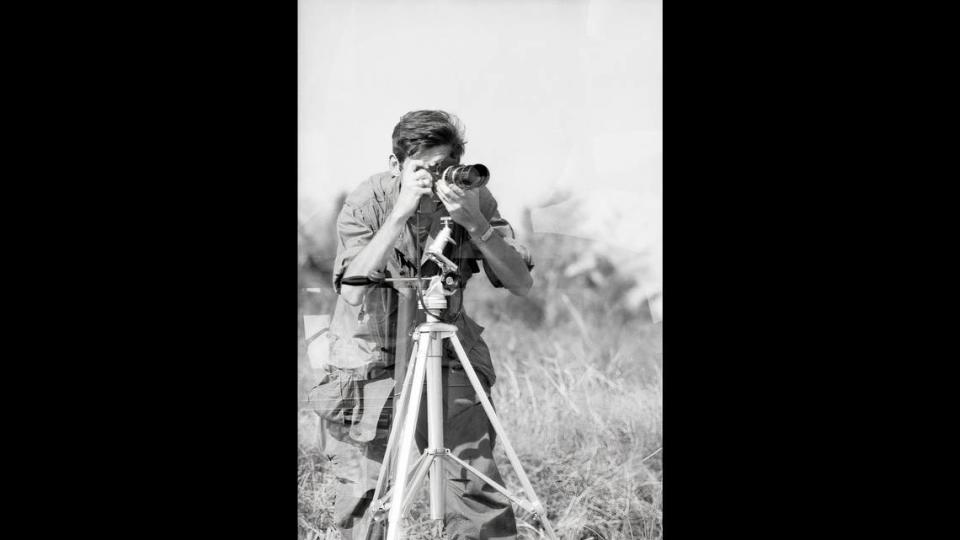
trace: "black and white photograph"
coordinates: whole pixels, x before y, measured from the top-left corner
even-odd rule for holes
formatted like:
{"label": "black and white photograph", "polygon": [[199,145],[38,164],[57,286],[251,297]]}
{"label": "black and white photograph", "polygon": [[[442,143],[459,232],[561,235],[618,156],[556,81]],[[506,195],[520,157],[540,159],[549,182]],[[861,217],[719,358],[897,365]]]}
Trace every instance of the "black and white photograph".
{"label": "black and white photograph", "polygon": [[299,0],[297,16],[298,412],[298,540],[461,539],[661,539],[663,535],[663,229],[662,2],[658,0],[374,0]]}

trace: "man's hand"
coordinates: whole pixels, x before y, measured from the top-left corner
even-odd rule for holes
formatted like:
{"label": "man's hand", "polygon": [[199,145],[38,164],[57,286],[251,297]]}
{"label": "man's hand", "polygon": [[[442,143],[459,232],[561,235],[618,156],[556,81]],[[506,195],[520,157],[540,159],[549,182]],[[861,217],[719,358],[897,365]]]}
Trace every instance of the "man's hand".
{"label": "man's hand", "polygon": [[424,168],[425,162],[421,160],[407,158],[404,162],[401,171],[401,185],[399,195],[393,211],[399,213],[400,218],[407,219],[418,209],[421,198],[432,193],[432,176],[428,170]]}
{"label": "man's hand", "polygon": [[455,185],[450,184],[441,179],[436,184],[436,192],[454,221],[464,227],[467,231],[472,233],[487,223],[480,210],[479,197],[479,191],[475,189],[465,190]]}

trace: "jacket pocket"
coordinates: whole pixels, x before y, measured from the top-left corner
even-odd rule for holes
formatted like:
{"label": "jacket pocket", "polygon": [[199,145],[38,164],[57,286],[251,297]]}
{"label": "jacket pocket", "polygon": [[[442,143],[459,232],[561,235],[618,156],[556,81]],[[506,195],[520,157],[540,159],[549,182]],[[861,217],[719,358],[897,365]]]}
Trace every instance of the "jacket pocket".
{"label": "jacket pocket", "polygon": [[391,399],[395,384],[393,378],[383,378],[366,380],[364,375],[355,371],[334,370],[327,374],[321,382],[313,388],[310,394],[310,403],[314,410],[330,423],[330,433],[340,441],[364,444],[372,440],[377,436],[382,414],[387,404]]}
{"label": "jacket pocket", "polygon": [[338,370],[334,370],[327,373],[320,382],[310,392],[310,404],[317,413],[328,421],[339,424],[346,424],[351,422],[353,411],[357,405],[356,392],[352,389],[357,383],[352,375]]}

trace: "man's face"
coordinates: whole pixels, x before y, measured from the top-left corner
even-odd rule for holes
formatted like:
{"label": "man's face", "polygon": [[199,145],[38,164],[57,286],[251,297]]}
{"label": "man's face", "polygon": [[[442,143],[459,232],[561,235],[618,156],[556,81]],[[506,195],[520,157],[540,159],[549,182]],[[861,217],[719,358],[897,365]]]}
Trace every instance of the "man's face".
{"label": "man's face", "polygon": [[[432,169],[438,166],[442,167],[440,170],[448,166],[458,164],[459,160],[452,157],[452,146],[448,145],[437,146],[425,148],[413,155],[407,157],[407,161],[416,159],[419,163],[412,168],[412,172],[422,169]],[[420,203],[420,212],[427,213],[432,213],[442,204],[435,192],[432,196],[422,196]],[[390,155],[390,165],[392,174],[399,179],[403,165],[397,160],[396,156]],[[434,177],[434,182],[438,179]]]}
{"label": "man's face", "polygon": [[[438,165],[445,166],[458,164],[458,161],[451,156],[452,148],[449,144],[440,146],[424,148],[416,154],[410,156],[406,159],[418,160],[424,162],[415,167],[414,171],[421,169],[429,169]],[[393,155],[391,157],[391,167],[393,174],[399,177],[402,166]]]}
{"label": "man's face", "polygon": [[424,149],[412,157],[423,162],[422,168],[433,170],[437,170],[437,168],[442,171],[444,167],[457,164],[458,160],[454,159],[451,155],[452,148],[448,145],[442,145],[442,146]]}

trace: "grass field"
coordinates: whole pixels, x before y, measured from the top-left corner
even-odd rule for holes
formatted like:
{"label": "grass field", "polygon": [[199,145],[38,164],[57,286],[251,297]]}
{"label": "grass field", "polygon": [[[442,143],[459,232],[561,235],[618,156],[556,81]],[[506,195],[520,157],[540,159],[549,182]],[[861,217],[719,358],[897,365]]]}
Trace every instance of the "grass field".
{"label": "grass field", "polygon": [[[485,335],[499,376],[492,395],[506,431],[559,537],[567,539],[606,538],[661,539],[662,533],[662,325],[639,321],[625,323],[612,321],[601,312],[581,313],[574,302],[567,302],[570,317],[562,317],[557,324],[533,329],[506,317],[486,325]],[[331,521],[332,491],[335,481],[316,445],[312,415],[304,413],[301,420],[299,471],[299,525],[300,539],[339,538]],[[410,538],[430,538],[425,499],[414,505]],[[496,453],[507,487],[519,493],[523,492],[499,444]],[[522,537],[538,538],[524,511],[517,511]]]}
{"label": "grass field", "polygon": [[[629,309],[624,296],[637,278],[619,273],[615,267],[599,274],[572,276],[567,271],[580,254],[591,250],[591,241],[569,237],[527,234],[533,251],[535,285],[526,299],[492,287],[482,276],[471,280],[466,292],[466,308],[471,317],[486,328],[483,335],[491,354],[498,378],[491,395],[505,430],[556,531],[562,539],[662,539],[662,323],[655,323]],[[300,410],[298,481],[298,523],[300,540],[339,539],[332,520],[334,478],[318,445],[316,414]],[[412,509],[408,538],[434,538],[427,516],[427,505],[424,496]],[[301,314],[331,314],[335,297],[331,291],[325,295],[301,296]],[[304,399],[314,380],[306,355],[301,326],[299,396]],[[523,491],[499,444],[494,452],[507,487],[516,494]],[[540,538],[529,515],[517,510],[518,524],[522,538]]]}

